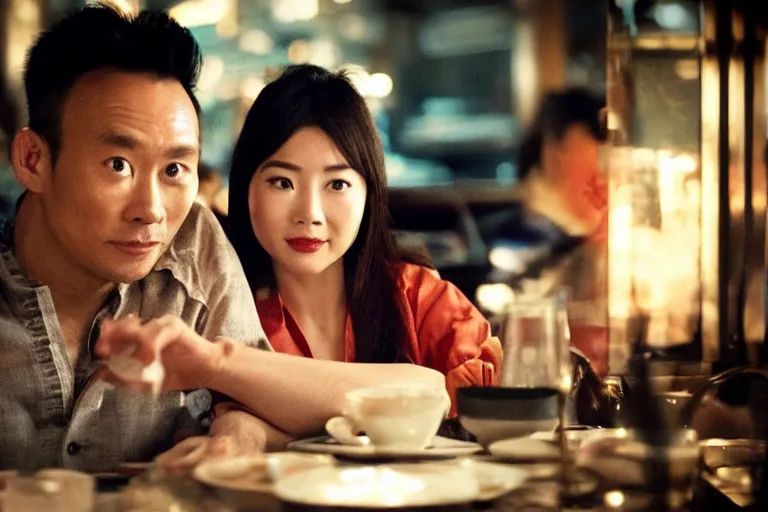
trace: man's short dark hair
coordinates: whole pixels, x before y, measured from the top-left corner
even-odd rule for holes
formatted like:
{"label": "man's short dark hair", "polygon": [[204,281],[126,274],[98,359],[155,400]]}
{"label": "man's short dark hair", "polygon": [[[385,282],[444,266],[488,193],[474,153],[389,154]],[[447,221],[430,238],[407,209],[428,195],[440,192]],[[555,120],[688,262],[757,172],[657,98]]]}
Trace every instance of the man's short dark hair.
{"label": "man's short dark hair", "polygon": [[533,169],[540,164],[541,154],[545,141],[549,139],[560,141],[571,126],[579,124],[587,128],[592,136],[601,141],[606,140],[606,129],[600,116],[605,104],[604,100],[585,89],[575,87],[556,92],[548,93],[541,101],[536,117],[525,135],[518,149],[517,162],[517,177],[521,180],[528,176]]}
{"label": "man's short dark hair", "polygon": [[158,77],[178,80],[188,94],[198,115],[201,109],[194,93],[200,71],[202,58],[199,47],[191,33],[163,12],[144,11],[134,17],[127,17],[109,6],[99,4],[87,6],[60,21],[39,37],[29,53],[24,73],[24,83],[27,100],[30,128],[48,141],[54,163],[60,147],[62,110],[68,93],[78,80],[88,72],[104,69],[150,74]]}

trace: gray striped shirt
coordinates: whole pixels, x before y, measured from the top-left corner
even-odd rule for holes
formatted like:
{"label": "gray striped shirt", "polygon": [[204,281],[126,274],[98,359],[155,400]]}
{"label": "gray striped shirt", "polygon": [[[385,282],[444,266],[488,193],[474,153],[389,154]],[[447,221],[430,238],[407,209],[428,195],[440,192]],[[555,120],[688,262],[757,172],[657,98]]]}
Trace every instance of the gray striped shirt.
{"label": "gray striped shirt", "polygon": [[206,389],[189,392],[166,392],[157,397],[126,391],[92,377],[99,364],[92,359],[91,349],[98,336],[98,320],[105,317],[119,318],[132,313],[146,320],[168,314],[179,316],[206,339],[225,336],[265,350],[270,348],[257,315],[252,295],[237,257],[212,213],[195,204],[171,245],[150,274],[138,282],[118,285],[93,323],[88,346],[84,348],[74,367],[68,357],[49,288],[32,281],[21,272],[13,250],[13,223],[0,220],[0,469],[15,468],[66,467],[88,471],[109,471],[121,462],[146,461],[170,447],[179,430],[201,431],[200,423],[211,406],[211,395]]}

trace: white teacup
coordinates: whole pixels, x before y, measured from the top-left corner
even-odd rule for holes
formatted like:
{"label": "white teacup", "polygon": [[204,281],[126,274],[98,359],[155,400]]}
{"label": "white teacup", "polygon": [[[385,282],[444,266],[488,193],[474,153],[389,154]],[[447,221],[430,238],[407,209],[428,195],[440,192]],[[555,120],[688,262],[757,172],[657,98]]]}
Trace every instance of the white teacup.
{"label": "white teacup", "polygon": [[[431,443],[450,407],[450,400],[445,389],[421,387],[390,387],[364,388],[347,393],[343,416],[332,417],[326,424],[327,432],[339,442],[346,445],[373,445],[379,447],[403,449],[424,449]],[[356,435],[364,431],[365,436]]]}

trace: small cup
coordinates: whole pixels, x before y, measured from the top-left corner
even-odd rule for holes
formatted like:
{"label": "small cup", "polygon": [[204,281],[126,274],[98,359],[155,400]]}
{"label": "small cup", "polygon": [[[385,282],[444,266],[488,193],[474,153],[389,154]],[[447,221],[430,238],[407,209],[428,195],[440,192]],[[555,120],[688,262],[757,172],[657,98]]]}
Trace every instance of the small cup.
{"label": "small cup", "polygon": [[[341,444],[363,446],[368,445],[399,449],[423,449],[430,445],[450,407],[450,400],[445,389],[418,387],[373,387],[347,392],[343,416],[331,418],[326,424],[326,431]],[[364,431],[365,436],[357,435]]]}
{"label": "small cup", "polygon": [[40,511],[53,512],[90,512],[94,509],[95,489],[95,481],[93,477],[87,474],[69,470],[57,469],[41,470],[35,476],[15,476],[8,481],[4,507],[17,512],[36,512]]}
{"label": "small cup", "polygon": [[71,512],[87,512],[94,509],[96,486],[96,480],[92,475],[77,471],[65,469],[46,469],[36,472],[36,478],[56,482],[60,484],[64,489],[64,493],[67,498],[65,509]]}

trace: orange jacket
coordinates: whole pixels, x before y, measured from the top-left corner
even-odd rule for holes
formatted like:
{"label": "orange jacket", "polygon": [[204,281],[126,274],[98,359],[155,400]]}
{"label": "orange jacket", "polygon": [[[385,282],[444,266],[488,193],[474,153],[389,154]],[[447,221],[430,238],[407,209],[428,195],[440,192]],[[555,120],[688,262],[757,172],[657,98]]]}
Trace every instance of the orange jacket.
{"label": "orange jacket", "polygon": [[[446,375],[446,383],[452,402],[451,416],[455,415],[455,390],[460,387],[498,385],[501,374],[502,353],[501,346],[496,338],[491,338],[490,324],[462,293],[451,283],[440,279],[434,271],[417,265],[403,263],[398,288],[408,309],[405,315],[408,333],[407,357],[411,363],[435,369]],[[256,297],[256,305],[262,325],[270,343],[276,351],[306,357],[313,357],[309,346],[298,325],[284,306],[278,293],[272,293],[266,298]],[[345,347],[345,362],[355,362],[355,342],[351,319],[348,314],[346,324]]]}

